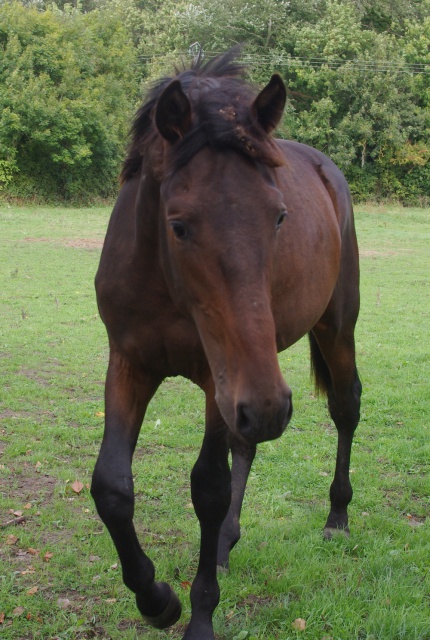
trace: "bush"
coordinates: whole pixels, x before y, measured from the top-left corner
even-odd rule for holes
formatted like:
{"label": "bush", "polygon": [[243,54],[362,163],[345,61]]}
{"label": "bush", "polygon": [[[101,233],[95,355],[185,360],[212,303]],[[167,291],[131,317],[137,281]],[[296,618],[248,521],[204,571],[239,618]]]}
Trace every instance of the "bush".
{"label": "bush", "polygon": [[22,197],[36,197],[46,199],[69,199],[85,201],[93,197],[109,197],[116,192],[117,175],[124,148],[129,120],[136,106],[138,83],[135,53],[118,15],[95,11],[85,15],[74,10],[60,11],[57,7],[41,12],[12,1],[0,6],[0,41],[3,52],[0,62],[0,83],[4,89],[0,93],[0,183],[3,194]]}

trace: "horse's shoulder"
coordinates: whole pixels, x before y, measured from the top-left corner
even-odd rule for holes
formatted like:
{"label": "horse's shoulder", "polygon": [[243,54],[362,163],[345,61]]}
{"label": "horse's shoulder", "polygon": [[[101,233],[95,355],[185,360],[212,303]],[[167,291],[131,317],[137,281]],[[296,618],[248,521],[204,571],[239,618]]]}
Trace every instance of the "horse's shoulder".
{"label": "horse's shoulder", "polygon": [[294,164],[300,162],[301,168],[306,164],[315,173],[316,173],[326,189],[332,201],[337,217],[342,225],[351,218],[352,210],[350,191],[348,184],[344,175],[337,165],[324,153],[306,144],[290,140],[276,140],[285,155],[287,165],[294,166]]}

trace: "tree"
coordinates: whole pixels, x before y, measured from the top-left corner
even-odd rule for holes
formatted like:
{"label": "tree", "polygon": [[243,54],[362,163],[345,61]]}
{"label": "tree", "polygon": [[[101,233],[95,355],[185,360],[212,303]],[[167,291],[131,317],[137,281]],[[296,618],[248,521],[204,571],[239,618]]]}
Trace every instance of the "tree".
{"label": "tree", "polygon": [[21,195],[57,193],[69,198],[83,193],[112,194],[126,136],[127,125],[135,108],[140,87],[163,75],[171,74],[175,65],[190,62],[190,54],[202,47],[206,57],[242,42],[252,81],[263,85],[275,71],[284,76],[289,96],[280,135],[299,139],[328,153],[346,173],[356,197],[395,197],[411,202],[430,195],[430,0],[193,0],[76,0],[51,4],[48,0],[0,1],[0,102],[0,187]]}
{"label": "tree", "polygon": [[3,51],[0,62],[0,183],[10,193],[25,196],[84,198],[92,195],[107,196],[115,191],[116,178],[130,116],[136,105],[138,82],[135,52],[117,15],[107,16],[96,11],[85,15],[75,10],[61,11],[55,8],[42,12],[11,1],[0,6],[0,40]]}

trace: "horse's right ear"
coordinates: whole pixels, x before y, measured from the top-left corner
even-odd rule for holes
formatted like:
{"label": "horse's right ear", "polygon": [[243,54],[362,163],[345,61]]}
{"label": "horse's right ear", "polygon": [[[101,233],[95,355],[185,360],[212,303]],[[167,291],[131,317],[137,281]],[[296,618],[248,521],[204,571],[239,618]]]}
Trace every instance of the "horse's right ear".
{"label": "horse's right ear", "polygon": [[174,143],[184,136],[191,127],[192,123],[191,108],[190,102],[183,91],[179,80],[174,80],[163,91],[157,103],[155,115],[155,123],[161,136],[169,142]]}

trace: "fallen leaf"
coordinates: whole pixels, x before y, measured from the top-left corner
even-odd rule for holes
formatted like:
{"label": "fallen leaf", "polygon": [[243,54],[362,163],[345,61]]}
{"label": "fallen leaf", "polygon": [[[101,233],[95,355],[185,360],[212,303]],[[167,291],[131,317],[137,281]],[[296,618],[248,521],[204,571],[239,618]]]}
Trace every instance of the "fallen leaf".
{"label": "fallen leaf", "polygon": [[43,464],[39,461],[37,461],[35,465],[35,468],[40,468],[42,465]]}
{"label": "fallen leaf", "polygon": [[292,624],[293,629],[300,631],[304,631],[306,628],[306,622],[305,620],[301,618],[297,618]]}
{"label": "fallen leaf", "polygon": [[30,620],[34,617],[33,616],[29,611],[26,615],[26,619],[29,620]]}
{"label": "fallen leaf", "polygon": [[38,555],[39,553],[39,549],[29,548],[28,548],[27,552],[31,555]]}
{"label": "fallen leaf", "polygon": [[104,417],[105,415],[105,413],[101,411],[99,411],[95,413],[95,416],[98,417]]}
{"label": "fallen leaf", "polygon": [[109,567],[113,570],[116,570],[118,567],[118,563],[114,563],[114,564]]}
{"label": "fallen leaf", "polygon": [[112,603],[116,603],[117,601],[117,599],[115,598],[108,598],[110,599],[106,599],[105,602],[110,604]]}
{"label": "fallen leaf", "polygon": [[27,510],[31,508],[32,506],[32,504],[30,503],[28,503],[24,505],[24,509],[28,509]]}
{"label": "fallen leaf", "polygon": [[421,526],[425,523],[418,517],[414,516],[410,514],[407,514],[408,522],[408,524],[412,527],[419,526]]}
{"label": "fallen leaf", "polygon": [[23,614],[24,612],[24,607],[18,606],[12,612],[13,615],[15,616],[19,616]]}
{"label": "fallen leaf", "polygon": [[77,480],[71,485],[71,488],[74,492],[78,494],[82,491],[84,487],[83,483]]}
{"label": "fallen leaf", "polygon": [[18,538],[15,535],[11,534],[7,536],[6,540],[6,544],[9,545],[13,545],[17,543],[18,542]]}
{"label": "fallen leaf", "polygon": [[5,619],[5,614],[4,612],[0,612],[0,624],[3,624]]}
{"label": "fallen leaf", "polygon": [[25,575],[34,574],[35,572],[35,570],[30,564],[27,569],[20,572],[21,575]]}
{"label": "fallen leaf", "polygon": [[186,590],[190,589],[192,585],[191,582],[187,581],[184,581],[180,583],[181,588],[185,590]]}
{"label": "fallen leaf", "polygon": [[89,558],[89,562],[96,562],[100,560],[100,557],[96,555],[90,555]]}
{"label": "fallen leaf", "polygon": [[17,517],[21,517],[23,515],[23,511],[19,510],[15,511],[13,511],[13,515]]}
{"label": "fallen leaf", "polygon": [[38,592],[38,588],[39,587],[35,586],[31,588],[27,591],[27,595],[33,595]]}
{"label": "fallen leaf", "polygon": [[43,557],[43,559],[45,562],[49,562],[50,560],[54,555],[54,554],[50,552],[46,552]]}

